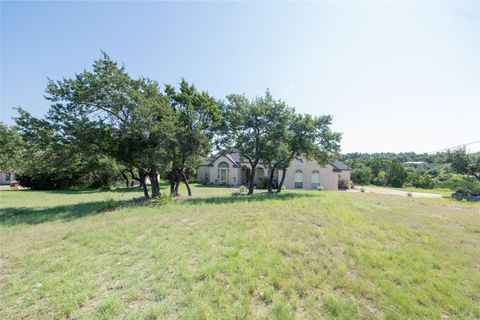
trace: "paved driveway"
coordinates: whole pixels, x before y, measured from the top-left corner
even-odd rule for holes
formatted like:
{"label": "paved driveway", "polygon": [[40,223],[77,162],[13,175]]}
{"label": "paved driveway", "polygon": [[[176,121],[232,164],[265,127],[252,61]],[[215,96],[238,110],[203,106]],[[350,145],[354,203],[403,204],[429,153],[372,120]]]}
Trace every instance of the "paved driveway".
{"label": "paved driveway", "polygon": [[[372,187],[363,187],[365,190],[365,192],[369,192],[374,193],[391,195],[404,196],[408,196],[408,193],[412,193],[412,197],[425,198],[442,198],[442,194],[429,193],[409,192],[409,191],[390,189],[392,188]],[[350,191],[355,192],[360,192],[361,186],[355,186],[353,190],[352,188]]]}

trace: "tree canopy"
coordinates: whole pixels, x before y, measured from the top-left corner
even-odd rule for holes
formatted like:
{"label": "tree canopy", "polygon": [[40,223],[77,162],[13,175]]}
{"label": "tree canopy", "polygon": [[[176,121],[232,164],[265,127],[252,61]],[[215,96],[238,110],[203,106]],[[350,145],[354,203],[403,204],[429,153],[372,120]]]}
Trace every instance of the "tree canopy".
{"label": "tree canopy", "polygon": [[[90,70],[84,70],[73,77],[48,81],[45,98],[50,102],[50,109],[43,118],[36,118],[19,108],[15,127],[0,126],[0,137],[9,151],[9,156],[1,159],[0,165],[2,170],[13,170],[19,172],[22,184],[34,188],[64,188],[82,184],[89,186],[102,186],[123,178],[127,187],[131,185],[128,180],[139,180],[146,198],[160,196],[159,176],[169,180],[171,195],[177,194],[180,182],[185,182],[190,196],[189,178],[195,175],[197,167],[211,153],[214,146],[221,152],[237,151],[250,162],[249,194],[253,193],[256,168],[260,162],[270,167],[272,176],[276,168],[285,171],[293,160],[302,157],[325,164],[339,156],[341,134],[331,131],[331,116],[314,116],[297,114],[294,109],[281,100],[274,99],[268,89],[264,96],[248,99],[245,95],[231,94],[222,102],[183,79],[177,87],[167,84],[163,88],[155,81],[144,77],[132,78],[125,69],[104,52],[101,57],[94,62]],[[147,179],[151,185],[150,193],[147,187]],[[268,187],[272,190],[271,178]]]}

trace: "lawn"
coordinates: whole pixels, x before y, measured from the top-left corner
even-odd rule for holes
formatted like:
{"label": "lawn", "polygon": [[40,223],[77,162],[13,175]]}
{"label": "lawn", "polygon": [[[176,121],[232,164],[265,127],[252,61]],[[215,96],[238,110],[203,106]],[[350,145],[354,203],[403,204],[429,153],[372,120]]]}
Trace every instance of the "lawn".
{"label": "lawn", "polygon": [[424,199],[361,193],[335,192],[285,192],[279,195],[256,194],[252,197],[231,197],[231,189],[194,187],[194,199],[180,201],[161,207],[151,207],[128,200],[141,196],[139,190],[35,192],[31,191],[0,191],[0,319],[109,319],[116,318],[139,319],[397,319],[440,319],[443,315],[455,319],[480,319],[480,206],[439,199]]}

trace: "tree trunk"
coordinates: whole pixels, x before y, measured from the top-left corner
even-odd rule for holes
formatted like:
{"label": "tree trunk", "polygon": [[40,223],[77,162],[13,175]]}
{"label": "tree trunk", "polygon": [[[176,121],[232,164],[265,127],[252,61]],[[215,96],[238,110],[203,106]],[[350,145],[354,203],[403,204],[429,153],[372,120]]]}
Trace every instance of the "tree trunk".
{"label": "tree trunk", "polygon": [[146,176],[144,171],[143,170],[139,170],[140,185],[142,186],[144,194],[145,199],[148,199],[149,197],[149,195],[147,187],[145,181]]}
{"label": "tree trunk", "polygon": [[128,177],[123,170],[122,172],[121,170],[121,175],[122,175],[124,179],[126,184],[126,188],[130,187],[129,186],[129,181]]}
{"label": "tree trunk", "polygon": [[169,179],[170,183],[170,195],[171,197],[174,196],[175,182],[174,177],[172,172]]}
{"label": "tree trunk", "polygon": [[179,192],[178,191],[181,180],[180,173],[178,172],[176,172],[175,179],[175,185],[174,189],[175,195],[179,195]]}
{"label": "tree trunk", "polygon": [[277,163],[276,165],[275,163],[271,169],[270,175],[269,177],[268,188],[268,192],[272,192],[272,186],[274,177],[274,173],[277,166]]}
{"label": "tree trunk", "polygon": [[282,172],[282,177],[280,182],[278,186],[277,193],[280,193],[282,189],[286,174],[286,169],[283,169]]}
{"label": "tree trunk", "polygon": [[156,197],[160,195],[159,183],[158,180],[157,175],[157,171],[154,169],[150,169],[149,174],[149,176],[151,184],[152,197]]}
{"label": "tree trunk", "polygon": [[182,177],[185,184],[188,192],[188,196],[192,196],[191,188],[190,188],[187,177],[185,173],[186,172],[182,172]]}
{"label": "tree trunk", "polygon": [[134,171],[130,169],[126,171],[129,172],[131,176],[131,179],[134,180],[139,181],[141,187],[142,187],[141,182],[142,184],[140,177],[135,176],[134,172],[132,172]]}
{"label": "tree trunk", "polygon": [[249,178],[249,188],[248,195],[252,195],[253,194],[254,186],[254,180],[255,176],[256,166],[258,163],[258,161],[253,161],[255,162],[251,163],[252,168],[251,171]]}

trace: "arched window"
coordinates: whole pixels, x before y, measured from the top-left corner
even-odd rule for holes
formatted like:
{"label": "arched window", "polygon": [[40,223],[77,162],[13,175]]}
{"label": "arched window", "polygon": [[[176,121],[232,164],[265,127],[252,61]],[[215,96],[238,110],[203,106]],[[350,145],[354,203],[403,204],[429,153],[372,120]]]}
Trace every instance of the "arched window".
{"label": "arched window", "polygon": [[229,167],[228,163],[224,162],[220,162],[222,163],[219,163],[218,168],[229,168]]}
{"label": "arched window", "polygon": [[319,171],[316,170],[312,172],[311,179],[311,184],[313,189],[315,189],[319,187],[320,185],[320,175]]}
{"label": "arched window", "polygon": [[301,170],[297,170],[295,173],[295,188],[299,188],[302,189],[303,187],[303,172]]}
{"label": "arched window", "polygon": [[261,178],[264,177],[264,169],[262,167],[258,167],[256,170],[256,172],[257,178]]}
{"label": "arched window", "polygon": [[217,174],[218,183],[223,184],[228,184],[229,171],[229,167],[228,163],[224,162],[221,162],[220,164],[219,162]]}

